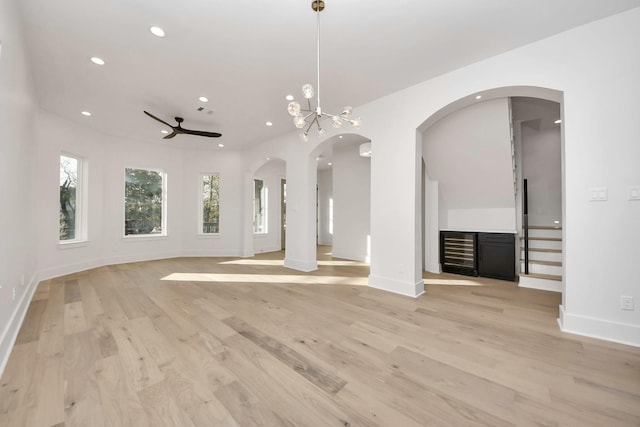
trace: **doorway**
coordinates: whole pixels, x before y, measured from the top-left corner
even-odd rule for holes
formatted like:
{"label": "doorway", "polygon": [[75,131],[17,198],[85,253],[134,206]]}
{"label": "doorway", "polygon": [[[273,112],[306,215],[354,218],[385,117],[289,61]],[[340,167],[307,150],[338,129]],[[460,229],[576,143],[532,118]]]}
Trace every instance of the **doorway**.
{"label": "doorway", "polygon": [[281,216],[281,250],[285,250],[286,244],[286,179],[281,179],[280,186],[280,192],[281,196],[280,200],[281,210],[280,208]]}

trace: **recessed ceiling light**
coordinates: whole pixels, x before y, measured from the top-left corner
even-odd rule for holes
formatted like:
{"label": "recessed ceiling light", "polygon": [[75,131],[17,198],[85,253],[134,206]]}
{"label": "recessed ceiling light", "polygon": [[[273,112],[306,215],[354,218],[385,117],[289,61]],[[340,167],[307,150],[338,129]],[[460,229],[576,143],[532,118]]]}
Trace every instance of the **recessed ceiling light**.
{"label": "recessed ceiling light", "polygon": [[332,166],[332,162],[328,162],[328,166]]}
{"label": "recessed ceiling light", "polygon": [[289,94],[290,95],[286,95],[286,100],[291,101],[295,100],[294,99],[294,96]]}
{"label": "recessed ceiling light", "polygon": [[224,144],[220,143],[218,145],[219,148],[223,148],[224,146]]}
{"label": "recessed ceiling light", "polygon": [[266,160],[269,161],[270,159],[270,157],[266,157]]}
{"label": "recessed ceiling light", "polygon": [[200,96],[198,99],[202,102],[208,102],[208,98],[204,97],[205,96]]}
{"label": "recessed ceiling light", "polygon": [[106,62],[102,59],[98,57],[93,57],[89,60],[95,64],[98,65],[104,65],[105,63]]}
{"label": "recessed ceiling light", "polygon": [[340,134],[339,139],[342,139],[343,137],[343,135],[341,135]]}
{"label": "recessed ceiling light", "polygon": [[168,134],[169,132],[166,130],[161,130],[160,132],[164,134]]}
{"label": "recessed ceiling light", "polygon": [[165,31],[161,28],[157,26],[153,26],[149,28],[152,34],[158,37],[165,37]]}
{"label": "recessed ceiling light", "polygon": [[560,119],[556,120],[553,122],[556,124],[561,124],[562,122],[562,120]]}
{"label": "recessed ceiling light", "polygon": [[273,123],[269,121],[268,120],[265,124],[270,127],[271,126],[273,126]]}
{"label": "recessed ceiling light", "polygon": [[91,116],[91,113],[87,111],[82,111],[81,114],[88,117],[89,116]]}
{"label": "recessed ceiling light", "polygon": [[474,98],[477,100],[481,99],[483,97],[480,95],[478,95]]}

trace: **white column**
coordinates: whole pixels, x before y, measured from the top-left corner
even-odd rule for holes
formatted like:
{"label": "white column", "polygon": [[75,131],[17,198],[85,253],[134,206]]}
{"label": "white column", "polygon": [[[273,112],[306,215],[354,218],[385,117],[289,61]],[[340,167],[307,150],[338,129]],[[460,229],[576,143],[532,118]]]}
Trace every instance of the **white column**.
{"label": "white column", "polygon": [[287,161],[286,175],[287,179],[287,228],[284,265],[295,270],[309,272],[317,269],[316,245],[316,196],[317,174],[315,158],[311,159],[308,151],[300,146],[292,149]]}
{"label": "white column", "polygon": [[416,297],[424,293],[424,284],[422,278],[422,212],[420,192],[422,191],[422,144],[417,144],[415,131],[400,131],[396,128],[381,131],[372,138],[371,225],[371,270],[369,278],[369,286],[409,296]]}

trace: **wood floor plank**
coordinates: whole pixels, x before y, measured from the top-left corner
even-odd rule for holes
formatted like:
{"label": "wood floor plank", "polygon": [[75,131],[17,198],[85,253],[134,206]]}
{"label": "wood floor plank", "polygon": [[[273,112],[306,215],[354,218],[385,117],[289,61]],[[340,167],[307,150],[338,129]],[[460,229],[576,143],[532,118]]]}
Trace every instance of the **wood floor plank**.
{"label": "wood floor plank", "polygon": [[31,302],[25,316],[25,323],[26,327],[20,329],[20,331],[16,340],[16,344],[23,344],[39,340],[40,331],[42,327],[43,319],[43,315],[46,308],[47,302],[46,300],[37,300]]}
{"label": "wood floor plank", "polygon": [[115,356],[97,360],[95,368],[95,376],[98,387],[104,416],[105,426],[128,426],[153,427],[149,422],[145,411],[135,391],[130,385],[125,376],[126,372],[122,367],[119,358]]}
{"label": "wood floor plank", "polygon": [[244,322],[240,319],[233,317],[224,320],[225,322],[240,334],[271,354],[285,364],[321,389],[329,393],[334,394],[338,392],[347,383],[344,380],[316,365],[294,350]]}
{"label": "wood floor plank", "polygon": [[145,345],[144,339],[136,335],[131,328],[129,322],[113,325],[110,329],[118,348],[118,357],[125,375],[125,379],[134,391],[138,391],[163,380],[164,376],[153,359],[150,355]]}
{"label": "wood floor plank", "polygon": [[66,335],[64,341],[65,350],[64,355],[64,366],[65,390],[64,395],[65,421],[66,425],[81,425],[104,426],[104,420],[98,385],[95,380],[94,370],[97,362],[102,356],[98,339],[90,329],[76,334]]}
{"label": "wood floor plank", "polygon": [[302,273],[283,267],[283,252],[266,253],[250,258],[176,258],[101,267],[39,283],[0,382],[0,426],[146,426],[167,425],[240,427],[249,425],[322,427],[329,426],[613,426],[640,426],[640,349],[561,332],[557,325],[559,293],[520,288],[512,283],[490,279],[424,273],[426,294],[414,299],[366,287],[369,270],[364,263],[330,258],[330,248],[320,247],[317,272]]}
{"label": "wood floor plank", "polygon": [[81,295],[79,283],[77,278],[73,278],[65,281],[64,283],[65,293],[65,304],[75,303],[82,299],[82,295]]}

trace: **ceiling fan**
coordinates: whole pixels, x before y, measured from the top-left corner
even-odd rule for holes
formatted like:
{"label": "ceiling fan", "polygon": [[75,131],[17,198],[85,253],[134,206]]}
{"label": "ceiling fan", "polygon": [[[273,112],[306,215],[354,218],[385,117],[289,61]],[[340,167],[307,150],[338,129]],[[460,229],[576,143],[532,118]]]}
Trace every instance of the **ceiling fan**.
{"label": "ceiling fan", "polygon": [[169,139],[174,137],[179,134],[186,134],[199,136],[210,137],[218,137],[223,136],[219,133],[215,132],[202,131],[196,130],[192,130],[181,127],[181,123],[185,120],[181,117],[175,117],[175,121],[178,123],[177,126],[173,126],[159,118],[153,115],[146,111],[144,111],[145,114],[154,119],[168,126],[172,129],[172,132],[164,137],[163,139]]}

